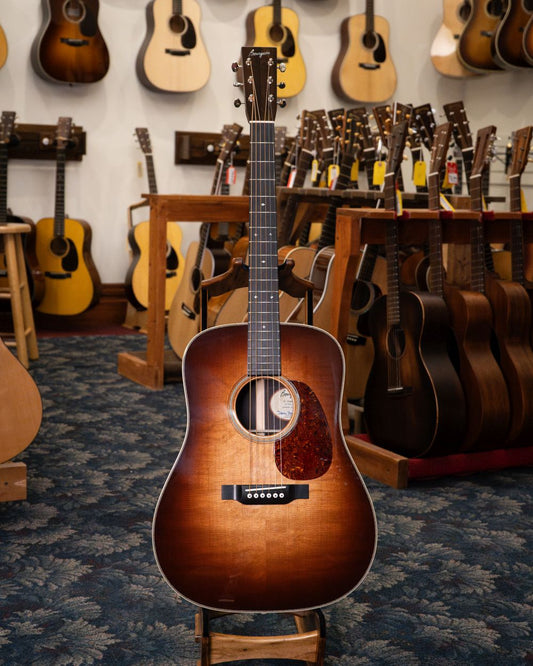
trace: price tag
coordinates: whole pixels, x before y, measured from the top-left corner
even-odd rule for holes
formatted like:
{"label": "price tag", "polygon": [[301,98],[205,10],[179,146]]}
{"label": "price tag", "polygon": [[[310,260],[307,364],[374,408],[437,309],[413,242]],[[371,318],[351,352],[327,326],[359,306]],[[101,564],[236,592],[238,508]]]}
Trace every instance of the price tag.
{"label": "price tag", "polygon": [[523,189],[521,187],[520,192],[520,206],[521,212],[527,212],[527,205]]}
{"label": "price tag", "polygon": [[350,180],[353,182],[358,182],[359,172],[359,161],[357,158],[353,163],[351,169]]}
{"label": "price tag", "polygon": [[379,160],[374,163],[373,174],[373,185],[381,186],[384,183],[386,167],[386,162]]}
{"label": "price tag", "polygon": [[317,159],[313,159],[311,166],[311,180],[314,184],[316,182],[318,174],[318,168],[319,164]]}
{"label": "price tag", "polygon": [[225,184],[230,185],[234,185],[236,182],[236,170],[234,166],[229,166],[226,171],[226,173]]}
{"label": "price tag", "polygon": [[445,188],[453,185],[457,185],[459,181],[458,176],[458,167],[456,161],[448,161],[446,166]]}
{"label": "price tag", "polygon": [[328,186],[330,189],[334,189],[336,184],[337,179],[340,171],[339,165],[335,164],[331,164],[328,168]]}
{"label": "price tag", "polygon": [[424,187],[426,184],[426,162],[418,160],[414,163],[413,168],[413,184],[417,187]]}
{"label": "price tag", "polygon": [[403,205],[402,192],[398,189],[396,189],[396,209],[397,215],[401,215],[403,212]]}

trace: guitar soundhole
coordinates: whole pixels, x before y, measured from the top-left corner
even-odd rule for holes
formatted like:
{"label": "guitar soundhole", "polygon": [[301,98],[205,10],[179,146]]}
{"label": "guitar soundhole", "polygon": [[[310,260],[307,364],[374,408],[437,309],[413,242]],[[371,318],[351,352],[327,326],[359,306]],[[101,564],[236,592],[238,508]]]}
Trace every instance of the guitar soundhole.
{"label": "guitar soundhole", "polygon": [[387,338],[387,349],[389,354],[391,358],[396,359],[400,359],[405,349],[405,335],[403,329],[395,327],[393,327],[388,331]]}
{"label": "guitar soundhole", "polygon": [[356,313],[360,312],[367,308],[370,302],[371,294],[370,288],[366,282],[360,280],[355,282],[352,289],[351,308]]}
{"label": "guitar soundhole", "polygon": [[194,293],[198,292],[200,288],[202,280],[202,274],[200,270],[196,267],[197,268],[194,268],[191,274],[191,286]]}
{"label": "guitar soundhole", "polygon": [[52,239],[50,246],[50,250],[52,254],[58,257],[64,257],[68,253],[69,247],[69,243],[67,239],[61,236],[57,236]]}
{"label": "guitar soundhole", "polygon": [[81,22],[84,18],[86,13],[86,9],[84,3],[77,0],[67,0],[63,6],[63,12],[66,19],[71,22],[76,23]]}
{"label": "guitar soundhole", "polygon": [[364,47],[370,50],[375,49],[378,43],[378,38],[375,32],[369,31],[363,35],[362,40]]}
{"label": "guitar soundhole", "polygon": [[299,401],[297,391],[288,381],[284,381],[274,377],[264,376],[265,377],[248,378],[242,383],[237,386],[232,394],[232,407],[231,411],[234,423],[243,434],[265,441],[287,434],[292,428],[297,418],[299,407]]}
{"label": "guitar soundhole", "polygon": [[487,13],[491,16],[497,18],[501,17],[504,11],[504,7],[502,1],[503,0],[490,0],[487,6]]}
{"label": "guitar soundhole", "polygon": [[169,24],[170,28],[173,32],[177,34],[181,34],[185,31],[187,24],[185,17],[179,14],[174,14],[170,19]]}
{"label": "guitar soundhole", "polygon": [[468,19],[471,13],[472,8],[470,2],[463,2],[459,8],[458,9],[458,15],[461,21],[466,22]]}
{"label": "guitar soundhole", "polygon": [[175,250],[170,243],[167,243],[166,266],[167,270],[177,270],[179,263],[178,255]]}
{"label": "guitar soundhole", "polygon": [[275,43],[279,43],[283,41],[285,33],[282,24],[273,24],[270,26],[269,33],[270,39]]}

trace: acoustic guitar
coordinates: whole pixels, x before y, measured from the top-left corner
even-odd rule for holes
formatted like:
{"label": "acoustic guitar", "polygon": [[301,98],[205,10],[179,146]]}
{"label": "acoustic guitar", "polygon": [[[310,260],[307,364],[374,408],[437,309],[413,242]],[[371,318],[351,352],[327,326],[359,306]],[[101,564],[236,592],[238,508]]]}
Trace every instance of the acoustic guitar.
{"label": "acoustic guitar", "polygon": [[[132,260],[128,269],[125,280],[126,293],[129,301],[136,309],[141,310],[147,309],[148,305],[149,242],[149,234],[150,224],[147,220],[135,224],[128,234],[128,239],[132,252]],[[165,309],[168,311],[177,288],[182,278],[184,270],[184,259],[180,249],[183,235],[180,226],[175,222],[168,222],[167,227],[167,242],[165,284]],[[157,186],[150,137],[147,128],[136,128],[136,133],[141,149],[144,153],[148,177],[149,194],[157,194]]]}
{"label": "acoustic guitar", "polygon": [[180,595],[198,606],[221,611],[279,612],[315,608],[335,602],[353,590],[365,576],[373,560],[376,544],[376,523],[372,505],[363,482],[347,450],[340,426],[340,399],[343,381],[343,358],[338,343],[327,332],[301,324],[280,324],[278,312],[278,273],[274,141],[274,119],[276,108],[276,49],[243,47],[242,56],[247,114],[250,121],[250,311],[248,324],[223,325],[202,331],[188,346],[182,365],[189,423],[183,446],[159,497],[153,520],[153,543],[157,563],[166,581]]}
{"label": "acoustic guitar", "polygon": [[341,97],[366,103],[381,103],[392,97],[396,88],[397,79],[396,70],[389,51],[389,41],[390,29],[388,21],[383,17],[374,14],[374,0],[366,0],[365,13],[345,18],[341,24],[341,46],[339,54],[332,70],[331,81],[334,92]]}
{"label": "acoustic guitar", "polygon": [[458,56],[464,66],[472,71],[481,73],[500,70],[501,66],[494,60],[492,53],[492,39],[503,16],[505,8],[505,0],[471,0],[472,10],[466,21],[465,26],[460,36],[458,46]]}
{"label": "acoustic guitar", "polygon": [[85,220],[67,218],[65,214],[65,175],[66,153],[72,126],[71,118],[59,117],[56,136],[56,167],[55,214],[53,218],[43,218],[36,223],[36,250],[37,258],[45,279],[45,293],[37,308],[40,312],[56,315],[75,315],[83,312],[98,302],[101,289],[101,280],[90,253],[92,234],[89,224]]}
{"label": "acoustic guitar", "polygon": [[278,63],[283,63],[285,69],[282,74],[283,98],[292,97],[301,92],[305,85],[306,79],[306,69],[299,45],[299,18],[294,10],[281,6],[281,0],[272,0],[271,4],[260,7],[247,15],[246,22],[246,45],[276,47]]}
{"label": "acoustic guitar", "polygon": [[[7,195],[8,189],[8,149],[11,142],[15,140],[14,134],[15,112],[3,111],[0,121],[0,225],[12,223],[23,223],[31,227],[29,233],[23,235],[24,256],[28,283],[32,302],[34,306],[40,302],[44,294],[44,277],[39,266],[35,250],[35,239],[36,235],[35,224],[30,218],[12,215],[8,207]],[[3,246],[0,250],[0,286],[8,288],[6,255]]]}
{"label": "acoustic guitar", "polygon": [[39,391],[31,375],[8,349],[0,337],[0,365],[2,376],[2,382],[0,382],[0,463],[10,460],[24,450],[35,438],[39,430],[42,419],[42,403]]}
{"label": "acoustic guitar", "polygon": [[147,32],[136,59],[136,71],[139,79],[143,85],[154,91],[172,93],[191,92],[203,88],[209,79],[211,68],[210,60],[200,32],[201,10],[196,0],[151,0],[146,7]]}
{"label": "acoustic guitar", "polygon": [[[374,344],[375,356],[368,379],[364,399],[364,413],[370,439],[378,445],[407,457],[437,455],[450,450],[456,441],[451,437],[464,427],[464,404],[459,382],[448,355],[446,335],[448,317],[445,302],[435,294],[402,290],[399,277],[399,258],[398,227],[402,219],[396,214],[386,218],[387,295],[377,299],[369,312],[368,325]],[[386,171],[384,192],[386,209],[393,212],[397,207],[395,179],[405,145],[408,121],[402,121],[393,127]]]}
{"label": "acoustic guitar", "polygon": [[0,69],[5,64],[7,57],[8,53],[8,49],[7,40],[4,31],[0,25]]}
{"label": "acoustic guitar", "polygon": [[33,42],[31,53],[32,65],[37,74],[46,80],[61,83],[73,84],[80,83],[93,83],[102,79],[107,73],[109,66],[109,53],[98,24],[99,0],[42,0],[43,21],[40,29]]}
{"label": "acoustic guitar", "polygon": [[[523,50],[523,54],[527,62],[531,65],[533,65],[533,16],[531,16],[528,21],[524,29],[522,42]],[[529,12],[533,12],[533,4],[532,0],[523,0],[525,10]]]}
{"label": "acoustic guitar", "polygon": [[471,0],[443,0],[443,21],[431,45],[430,54],[431,60],[436,70],[442,75],[454,78],[463,78],[475,76],[476,73],[465,67],[458,56],[458,42],[463,30],[472,10]]}
{"label": "acoustic guitar", "polygon": [[504,15],[498,24],[492,40],[492,55],[496,63],[501,67],[507,69],[517,69],[528,67],[532,64],[527,57],[524,44],[524,35],[527,25],[533,14],[533,2],[529,0],[508,0]]}
{"label": "acoustic guitar", "polygon": [[[215,258],[208,246],[211,224],[202,223],[200,227],[199,240],[190,244],[185,257],[183,276],[175,292],[170,308],[168,318],[168,337],[170,345],[179,358],[183,358],[184,351],[192,338],[200,331],[201,321],[200,315],[201,303],[201,285],[203,280],[212,277],[215,272]],[[222,175],[226,161],[233,149],[242,131],[242,126],[235,123],[224,130],[225,139],[218,156],[211,190],[211,194],[219,194],[222,183]]]}

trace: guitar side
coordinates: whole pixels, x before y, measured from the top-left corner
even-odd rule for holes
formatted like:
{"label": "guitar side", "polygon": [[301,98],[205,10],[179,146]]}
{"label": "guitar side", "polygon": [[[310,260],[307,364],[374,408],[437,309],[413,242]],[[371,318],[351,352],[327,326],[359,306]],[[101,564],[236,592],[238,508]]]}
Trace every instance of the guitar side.
{"label": "guitar side", "polygon": [[372,102],[379,103],[388,100],[395,92],[397,80],[396,70],[389,53],[389,39],[390,29],[388,21],[380,16],[374,16],[375,32],[377,39],[377,45],[373,48],[367,48],[363,42],[366,26],[366,14],[358,14],[344,19],[341,25],[341,49],[332,71],[331,82],[335,93],[341,97],[364,102]]}
{"label": "guitar side", "polygon": [[[291,432],[278,440],[294,463],[281,474],[271,446],[253,442],[234,425],[232,394],[247,372],[247,325],[220,326],[204,331],[189,345],[182,364],[188,415],[188,426],[184,444],[159,498],[153,522],[153,542],[158,565],[167,582],[183,597],[203,607],[226,611],[247,611],[266,612],[313,608],[329,604],[351,592],[364,578],[372,562],[376,545],[376,524],[372,505],[360,476],[346,448],[340,425],[339,403],[343,380],[343,360],[338,343],[328,334],[312,327],[290,324],[281,324],[281,346],[283,357],[283,377],[297,385],[300,402],[297,420]],[[287,482],[297,488],[308,486],[308,497],[285,503],[246,504],[232,499],[222,499],[221,487],[228,484],[276,484]],[[305,458],[310,449],[331,450],[331,463],[325,472],[293,481],[299,462],[305,467]],[[260,478],[250,479],[250,447],[262,473]]]}
{"label": "guitar side", "polygon": [[107,73],[110,61],[107,46],[98,26],[98,18],[99,4],[98,0],[84,0],[83,7],[84,14],[81,20],[68,20],[63,12],[63,3],[52,0],[42,0],[43,21],[40,29],[33,42],[31,52],[31,63],[37,74],[46,80],[58,83],[92,83],[101,80]]}
{"label": "guitar side", "polygon": [[475,76],[475,72],[468,69],[463,65],[458,56],[458,42],[470,10],[470,6],[465,10],[467,3],[463,0],[443,0],[443,21],[431,45],[430,54],[431,60],[436,70],[442,75],[454,78],[463,78]]}
{"label": "guitar side", "polygon": [[147,32],[138,54],[136,62],[136,71],[139,79],[145,87],[158,92],[174,93],[195,91],[205,86],[209,79],[211,71],[210,59],[200,32],[201,10],[196,0],[182,0],[182,16],[178,19],[173,18],[173,0],[152,0],[146,7]]}
{"label": "guitar side", "polygon": [[90,253],[92,233],[89,224],[83,220],[65,218],[64,237],[68,244],[68,252],[63,256],[57,256],[51,249],[51,243],[55,237],[54,228],[54,218],[43,218],[36,223],[36,253],[39,264],[44,275],[45,285],[44,296],[37,308],[40,312],[57,315],[73,315],[82,313],[97,302],[100,296],[101,286],[100,279]]}
{"label": "guitar side", "polygon": [[306,82],[306,67],[300,49],[298,40],[299,26],[299,19],[297,13],[285,7],[281,9],[281,19],[283,27],[289,31],[294,43],[294,54],[286,57],[282,51],[283,45],[273,39],[270,32],[272,27],[272,6],[263,6],[249,13],[246,20],[246,44],[250,46],[267,46],[276,48],[278,60],[286,63],[286,71],[279,76],[285,84],[282,93],[284,98],[294,96],[301,92]]}
{"label": "guitar side", "polygon": [[4,31],[0,25],[0,68],[2,68],[7,60],[8,50],[7,40]]}

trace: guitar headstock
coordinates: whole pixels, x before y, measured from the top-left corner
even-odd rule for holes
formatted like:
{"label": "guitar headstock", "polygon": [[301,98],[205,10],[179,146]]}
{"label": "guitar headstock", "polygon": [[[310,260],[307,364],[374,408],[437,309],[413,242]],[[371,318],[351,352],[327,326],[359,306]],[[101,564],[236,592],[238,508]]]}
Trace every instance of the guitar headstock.
{"label": "guitar headstock", "polygon": [[333,152],[333,142],[332,133],[328,125],[328,117],[326,114],[325,110],[319,110],[311,112],[311,113],[315,120],[316,125],[318,153],[322,156],[328,151]]}
{"label": "guitar headstock", "polygon": [[56,145],[58,150],[65,150],[69,143],[72,131],[72,118],[68,117],[60,117],[58,120],[56,136]]}
{"label": "guitar headstock", "polygon": [[368,114],[365,107],[356,107],[349,111],[351,117],[353,118],[357,125],[357,132],[360,138],[363,149],[368,150],[375,150],[376,147],[374,138],[370,124]]}
{"label": "guitar headstock", "polygon": [[471,178],[477,177],[481,176],[483,172],[490,162],[494,143],[496,136],[496,127],[492,125],[480,129],[477,133],[472,168]]}
{"label": "guitar headstock", "polygon": [[0,144],[7,144],[10,142],[14,127],[16,114],[17,113],[3,110],[0,123]]}
{"label": "guitar headstock", "polygon": [[221,133],[222,141],[220,152],[217,159],[222,162],[225,163],[233,151],[243,129],[243,127],[236,123],[229,125],[224,125]]}
{"label": "guitar headstock", "polygon": [[468,120],[466,114],[463,103],[464,102],[460,101],[458,102],[450,103],[443,105],[443,108],[448,121],[453,122],[453,134],[458,145],[461,150],[465,150],[472,147],[473,143]]}
{"label": "guitar headstock", "polygon": [[407,120],[403,120],[393,125],[389,138],[389,148],[386,163],[386,176],[393,177],[395,180],[401,164],[405,147],[409,123]]}
{"label": "guitar headstock", "polygon": [[136,135],[141,149],[144,154],[151,154],[152,150],[150,138],[148,129],[139,127],[135,129]]}
{"label": "guitar headstock", "polygon": [[528,126],[515,131],[512,138],[512,148],[511,161],[508,175],[511,177],[521,175],[527,165],[533,130],[533,126]]}
{"label": "guitar headstock", "polygon": [[284,126],[276,126],[275,131],[275,154],[280,155],[284,153],[286,146],[286,142],[287,128]]}
{"label": "guitar headstock", "polygon": [[433,109],[429,103],[428,103],[417,106],[413,110],[413,123],[416,127],[420,136],[422,142],[427,149],[431,151],[433,146],[433,142],[436,125]]}
{"label": "guitar headstock", "polygon": [[277,109],[277,51],[275,47],[242,47],[243,82],[246,113],[249,122],[258,121],[274,121]]}
{"label": "guitar headstock", "polygon": [[452,132],[452,122],[447,122],[438,126],[434,131],[433,142],[430,159],[430,175],[434,174],[438,175],[444,167]]}

